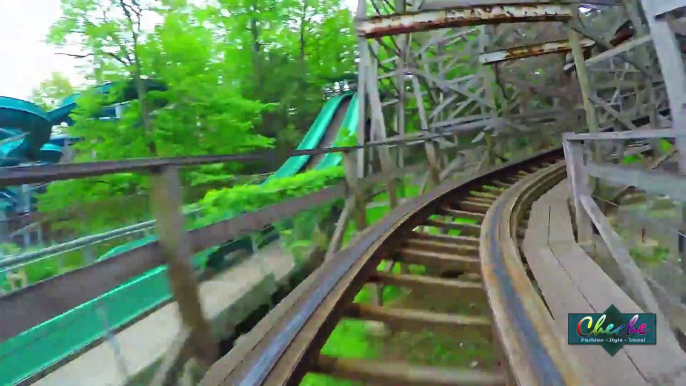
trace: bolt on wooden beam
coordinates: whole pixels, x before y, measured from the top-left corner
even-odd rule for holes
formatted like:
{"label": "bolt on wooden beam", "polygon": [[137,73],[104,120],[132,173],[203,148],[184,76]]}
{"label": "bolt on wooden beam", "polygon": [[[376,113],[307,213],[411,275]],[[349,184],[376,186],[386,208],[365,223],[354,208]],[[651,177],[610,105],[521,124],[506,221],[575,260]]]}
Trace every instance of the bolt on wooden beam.
{"label": "bolt on wooden beam", "polygon": [[365,38],[373,38],[453,27],[461,27],[479,25],[528,22],[538,22],[567,21],[571,19],[572,13],[570,8],[562,5],[544,4],[533,5],[529,4],[523,5],[492,5],[470,6],[430,11],[424,11],[378,16],[358,21],[357,26],[358,34]]}

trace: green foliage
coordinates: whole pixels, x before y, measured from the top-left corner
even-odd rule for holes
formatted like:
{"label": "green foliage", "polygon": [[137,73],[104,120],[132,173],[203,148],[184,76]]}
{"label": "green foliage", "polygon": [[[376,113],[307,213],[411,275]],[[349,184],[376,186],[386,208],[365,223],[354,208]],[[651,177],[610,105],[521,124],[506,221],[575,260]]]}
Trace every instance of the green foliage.
{"label": "green foliage", "polygon": [[0,243],[0,256],[5,255],[11,255],[18,254],[21,250],[19,247],[14,244],[10,243]]}
{"label": "green foliage", "polygon": [[339,136],[336,140],[334,144],[335,147],[351,147],[357,145],[357,133],[352,133],[341,128]]}
{"label": "green foliage", "polygon": [[39,87],[33,90],[32,93],[31,100],[38,105],[47,110],[51,110],[60,106],[62,100],[67,97],[75,93],[75,90],[67,77],[59,73],[52,73],[51,78],[48,79],[40,83]]}
{"label": "green foliage", "polygon": [[[76,162],[84,162],[144,157],[242,153],[276,145],[280,150],[292,148],[316,116],[323,102],[320,90],[330,77],[354,72],[356,39],[352,31],[352,15],[339,0],[328,0],[313,3],[305,0],[291,0],[275,3],[264,0],[223,0],[200,6],[185,0],[165,0],[154,3],[152,7],[130,0],[61,0],[63,17],[54,24],[47,39],[49,43],[82,56],[86,78],[93,85],[109,81],[141,85],[142,97],[129,103],[121,120],[115,122],[93,119],[102,108],[122,101],[123,87],[116,88],[106,95],[86,90],[77,100],[78,106],[71,115],[75,122],[69,133],[84,139],[75,145]],[[132,173],[82,180],[64,181],[50,185],[46,194],[39,197],[39,209],[53,211],[85,202],[96,202],[124,195],[146,194],[148,178]],[[264,165],[229,164],[199,167],[181,174],[185,185],[223,184],[236,175],[267,171]],[[52,104],[74,91],[58,73],[36,90],[35,100],[45,105]],[[98,229],[134,221],[136,216],[124,209],[117,214],[92,213],[95,223],[81,224],[63,222],[63,227]],[[154,79],[166,85],[166,90],[146,91],[139,80]],[[160,20],[153,28],[141,28],[150,20]]]}
{"label": "green foliage", "polygon": [[289,198],[301,196],[318,191],[339,181],[344,178],[344,172],[342,167],[334,167],[323,170],[313,170],[290,177],[271,180],[262,185],[243,185],[230,188],[210,191],[199,203],[202,208],[200,224],[204,226],[236,214],[238,210],[248,212],[274,204]]}
{"label": "green foliage", "polygon": [[666,261],[669,256],[669,248],[664,246],[654,246],[656,247],[648,248],[645,247],[641,248],[636,247],[630,249],[630,255],[640,262],[650,264],[654,264]]}

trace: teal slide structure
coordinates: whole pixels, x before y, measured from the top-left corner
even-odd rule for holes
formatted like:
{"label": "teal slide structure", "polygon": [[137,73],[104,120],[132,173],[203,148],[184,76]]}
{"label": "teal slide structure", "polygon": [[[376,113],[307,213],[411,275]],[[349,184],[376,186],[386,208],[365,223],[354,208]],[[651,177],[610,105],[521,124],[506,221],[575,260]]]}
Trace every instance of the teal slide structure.
{"label": "teal slide structure", "polygon": [[[16,166],[25,162],[48,163],[58,163],[63,154],[63,148],[69,138],[61,137],[51,137],[52,126],[62,123],[60,116],[52,117],[40,107],[30,102],[8,97],[0,97],[0,167]],[[0,189],[0,211],[7,212],[16,211],[20,193],[14,188]]]}
{"label": "teal slide structure", "polygon": [[[47,112],[33,103],[26,101],[8,97],[0,97],[0,167],[7,167],[16,166],[23,163],[58,163],[63,155],[63,149],[67,141],[74,141],[78,139],[65,136],[51,136],[53,126],[65,123],[72,126],[73,122],[69,116],[77,105],[77,101],[81,94],[75,94],[66,98],[58,108]],[[135,88],[132,82],[125,83],[106,83],[93,88],[92,91],[102,94],[107,94],[113,91],[116,86],[123,85],[122,94],[122,101],[129,101],[136,98]],[[16,210],[16,206],[18,193],[12,188],[0,189],[0,210],[7,211]],[[101,110],[96,118],[101,119],[116,119],[116,107],[110,106]],[[164,85],[153,80],[148,80],[148,90],[164,90]]]}
{"label": "teal slide structure", "polygon": [[[107,314],[107,324],[110,329],[116,329],[138,319],[151,310],[172,299],[166,269],[163,265],[125,283],[105,294],[8,340],[0,343],[0,385],[13,385],[67,358],[105,335],[103,324],[98,315]],[[356,93],[347,93],[327,101],[297,149],[312,149],[331,146],[337,138],[343,138],[357,131],[358,106]],[[289,158],[268,180],[289,177],[306,170],[319,169],[340,165],[342,158],[340,154],[331,153],[321,157],[302,156]],[[221,246],[204,251],[192,257],[192,264],[199,272],[211,257],[221,258],[230,252],[240,249],[253,250],[250,238],[229,241]],[[105,259],[157,240],[153,235],[115,248],[99,258]]]}

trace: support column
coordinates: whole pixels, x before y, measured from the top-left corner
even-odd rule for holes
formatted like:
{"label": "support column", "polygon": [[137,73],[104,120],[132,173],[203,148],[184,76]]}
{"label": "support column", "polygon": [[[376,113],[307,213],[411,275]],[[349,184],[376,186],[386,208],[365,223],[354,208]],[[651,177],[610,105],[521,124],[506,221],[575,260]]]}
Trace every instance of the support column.
{"label": "support column", "polygon": [[[586,116],[586,121],[589,133],[597,133],[599,130],[597,115],[593,104],[590,98],[594,93],[590,83],[590,78],[586,66],[582,48],[580,42],[580,34],[573,30],[569,24],[564,27],[567,29],[568,39],[571,46],[578,80],[582,95],[584,109]],[[588,188],[590,192],[595,191],[597,183],[596,178],[588,178]],[[591,160],[597,160],[598,154],[597,150],[591,143]],[[574,20],[578,19],[577,8],[572,6],[574,16]]]}
{"label": "support column", "polygon": [[[358,71],[358,83],[357,87],[358,101],[358,118],[357,141],[358,145],[363,145],[368,141],[365,135],[367,118],[366,107],[367,103],[366,84],[367,80],[366,75],[368,63],[368,46],[365,38],[358,36],[357,41],[359,54]],[[364,177],[365,173],[364,167],[365,165],[365,150],[360,148],[357,152],[357,170],[356,168],[358,178]],[[366,0],[358,0],[356,17],[361,18],[366,16]]]}
{"label": "support column", "polygon": [[181,212],[182,200],[182,190],[177,170],[174,166],[153,170],[151,177],[151,204],[156,221],[155,225],[162,253],[168,268],[172,292],[177,303],[180,315],[184,326],[191,334],[191,343],[195,357],[199,359],[205,366],[210,367],[219,357],[218,346],[213,340],[210,326],[204,315],[199,295],[199,287],[190,261],[191,257],[191,250],[188,238],[184,229],[185,218]]}
{"label": "support column", "polygon": [[[383,113],[378,87],[378,79],[377,64],[375,59],[371,55],[367,55],[370,64],[367,70],[367,88],[370,105],[370,114],[372,118],[372,123],[370,133],[373,140],[383,141],[387,141],[386,131]],[[388,146],[377,147],[382,171],[384,173],[392,173],[394,168],[391,159],[389,148]],[[387,183],[387,187],[389,198],[389,204],[391,208],[397,207],[398,203],[396,188],[396,180],[390,179]],[[371,42],[371,47],[375,54],[378,53],[378,42]]]}

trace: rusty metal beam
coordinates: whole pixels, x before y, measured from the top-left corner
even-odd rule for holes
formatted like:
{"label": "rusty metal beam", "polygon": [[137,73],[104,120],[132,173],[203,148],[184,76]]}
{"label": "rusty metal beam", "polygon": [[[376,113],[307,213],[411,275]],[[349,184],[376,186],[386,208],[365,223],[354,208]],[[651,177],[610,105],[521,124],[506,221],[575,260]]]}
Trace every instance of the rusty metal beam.
{"label": "rusty metal beam", "polygon": [[453,27],[459,27],[479,25],[528,22],[538,22],[569,21],[572,16],[571,8],[563,5],[543,4],[523,4],[521,5],[486,5],[455,8],[431,11],[424,11],[378,16],[360,20],[357,23],[358,35],[367,38],[373,38]]}
{"label": "rusty metal beam", "polygon": [[[556,53],[568,52],[572,50],[568,40],[561,40],[543,43],[516,47],[495,51],[484,53],[479,56],[479,60],[481,64],[493,64],[511,60]],[[582,47],[585,48],[593,46],[595,42],[589,39],[585,39],[580,42]]]}
{"label": "rusty metal beam", "polygon": [[[425,10],[432,9],[451,8],[459,6],[490,5],[499,5],[530,4],[538,1],[532,0],[425,0],[422,5],[421,9]],[[613,6],[622,5],[616,0],[557,0],[557,3],[561,4],[576,5],[596,5]],[[539,3],[544,3],[545,1],[539,1]],[[553,1],[547,1],[549,3]]]}

